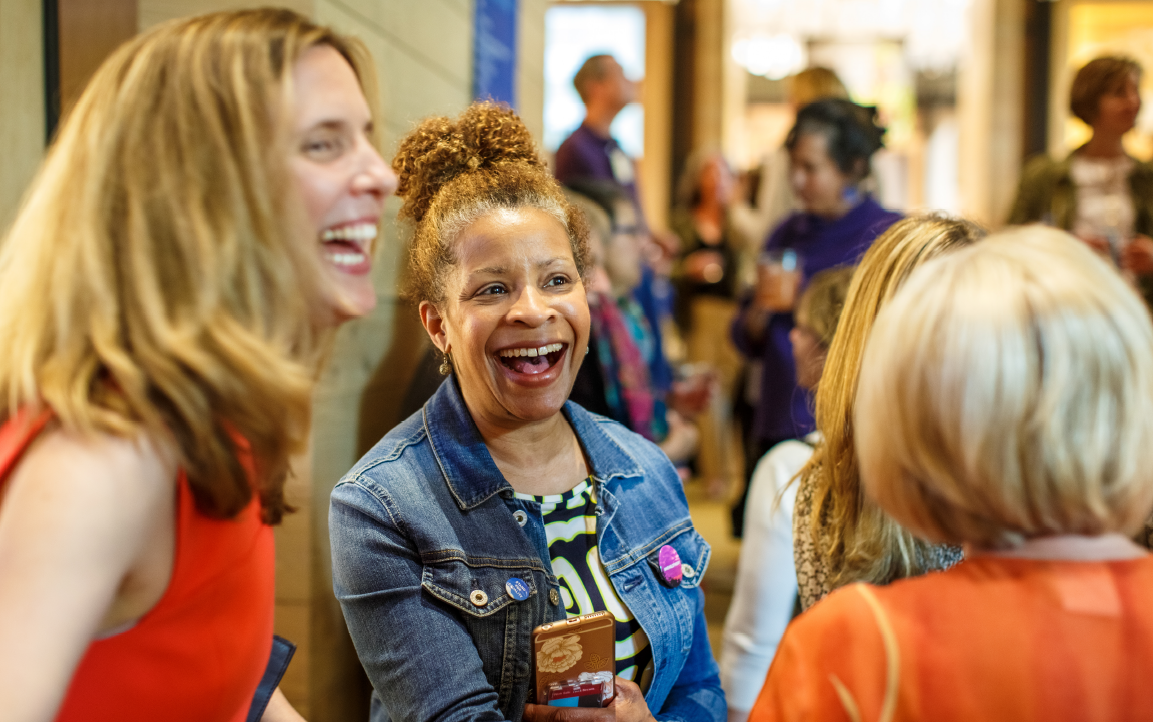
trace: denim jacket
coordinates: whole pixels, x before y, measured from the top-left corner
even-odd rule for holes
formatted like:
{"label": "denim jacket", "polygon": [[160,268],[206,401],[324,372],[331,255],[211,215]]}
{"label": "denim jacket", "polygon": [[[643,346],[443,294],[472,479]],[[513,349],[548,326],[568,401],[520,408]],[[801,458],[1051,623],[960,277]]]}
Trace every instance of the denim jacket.
{"label": "denim jacket", "polygon": [[[454,378],[448,379],[424,407],[385,436],[334,488],[329,509],[334,587],[361,661],[392,722],[521,720],[531,681],[531,632],[537,625],[565,618],[552,568],[539,503],[518,499],[496,466],[468,412]],[[597,534],[600,557],[612,583],[649,637],[655,668],[645,701],[658,720],[705,722],[724,720],[727,710],[707,635],[700,583],[711,549],[692,525],[681,483],[668,458],[651,442],[568,401],[563,410],[592,465],[597,492]],[[672,545],[683,561],[684,581],[670,588],[658,577],[657,554],[664,545]],[[517,602],[505,588],[514,576],[527,583],[531,594]]]}

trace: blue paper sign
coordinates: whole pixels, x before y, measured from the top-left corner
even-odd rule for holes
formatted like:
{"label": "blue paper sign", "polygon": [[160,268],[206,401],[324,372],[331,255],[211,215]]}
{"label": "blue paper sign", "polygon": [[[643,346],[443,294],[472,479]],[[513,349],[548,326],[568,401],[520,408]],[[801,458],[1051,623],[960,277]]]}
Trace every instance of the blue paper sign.
{"label": "blue paper sign", "polygon": [[517,52],[516,35],[517,17],[517,0],[475,0],[474,71],[473,85],[474,97],[480,99],[492,99],[515,107],[515,83]]}

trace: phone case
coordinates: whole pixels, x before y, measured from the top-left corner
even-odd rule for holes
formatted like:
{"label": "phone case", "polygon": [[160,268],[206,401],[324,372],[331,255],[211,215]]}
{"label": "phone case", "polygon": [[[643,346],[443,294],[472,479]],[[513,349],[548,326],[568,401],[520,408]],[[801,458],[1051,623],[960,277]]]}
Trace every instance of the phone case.
{"label": "phone case", "polygon": [[541,704],[547,703],[546,689],[550,684],[578,679],[582,673],[615,672],[615,619],[609,611],[602,611],[537,626],[533,633],[533,663],[536,680],[535,686],[536,700]]}

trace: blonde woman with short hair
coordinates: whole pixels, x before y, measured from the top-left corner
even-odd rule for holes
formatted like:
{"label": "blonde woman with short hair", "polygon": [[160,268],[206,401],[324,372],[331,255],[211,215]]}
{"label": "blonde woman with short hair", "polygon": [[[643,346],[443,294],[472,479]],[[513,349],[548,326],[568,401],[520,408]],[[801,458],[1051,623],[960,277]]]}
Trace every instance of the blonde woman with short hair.
{"label": "blonde woman with short hair", "polygon": [[881,587],[857,584],[834,593],[796,621],[787,633],[751,718],[758,721],[811,719],[1080,721],[1146,719],[1153,704],[1153,609],[1153,557],[1131,541],[1153,503],[1153,327],[1142,301],[1108,264],[1063,232],[1034,227],[1007,232],[922,266],[880,314],[867,344],[854,420],[864,488],[880,507],[921,539],[966,547],[966,561],[946,571]]}
{"label": "blonde woman with short hair", "polygon": [[916,267],[931,259],[971,245],[985,234],[979,227],[967,221],[935,214],[901,219],[879,237],[863,257],[849,289],[839,326],[830,346],[823,376],[815,397],[815,418],[822,441],[801,473],[794,515],[794,550],[801,609],[806,609],[834,588],[859,580],[879,584],[945,567],[960,559],[960,549],[927,544],[914,538],[862,496],[854,445],[853,407],[857,393],[861,359],[877,312],[890,300]]}
{"label": "blonde woman with short hair", "polygon": [[0,568],[0,703],[4,720],[238,722],[253,712],[267,720],[301,720],[279,691],[256,692],[271,658],[274,602],[273,528],[287,510],[282,491],[290,456],[306,444],[312,387],[327,328],[372,309],[371,244],[395,176],[375,149],[372,64],[361,45],[288,11],[271,9],[211,15],[165,24],[123,45],[100,68],[62,127],[0,254]]}

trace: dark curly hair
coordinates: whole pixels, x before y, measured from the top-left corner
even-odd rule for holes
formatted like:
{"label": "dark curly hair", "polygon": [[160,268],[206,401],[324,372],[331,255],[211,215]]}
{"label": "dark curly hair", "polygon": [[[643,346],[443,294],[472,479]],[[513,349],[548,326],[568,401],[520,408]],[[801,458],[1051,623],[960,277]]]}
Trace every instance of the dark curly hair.
{"label": "dark curly hair", "polygon": [[869,174],[868,162],[872,155],[883,146],[884,128],[876,123],[876,108],[858,105],[848,100],[836,98],[828,98],[811,103],[798,111],[796,121],[786,140],[786,148],[793,151],[801,135],[820,134],[826,138],[828,154],[842,172],[859,180]]}
{"label": "dark curly hair", "polygon": [[533,138],[513,110],[490,102],[476,102],[454,121],[442,116],[422,120],[401,142],[392,164],[400,179],[397,194],[405,200],[399,216],[415,223],[415,233],[410,250],[410,276],[405,293],[413,301],[443,302],[446,276],[457,261],[453,244],[458,234],[473,222],[497,209],[531,207],[542,211],[557,219],[565,228],[580,277],[584,280],[590,265],[588,231],[583,216],[569,202],[536,151]]}

